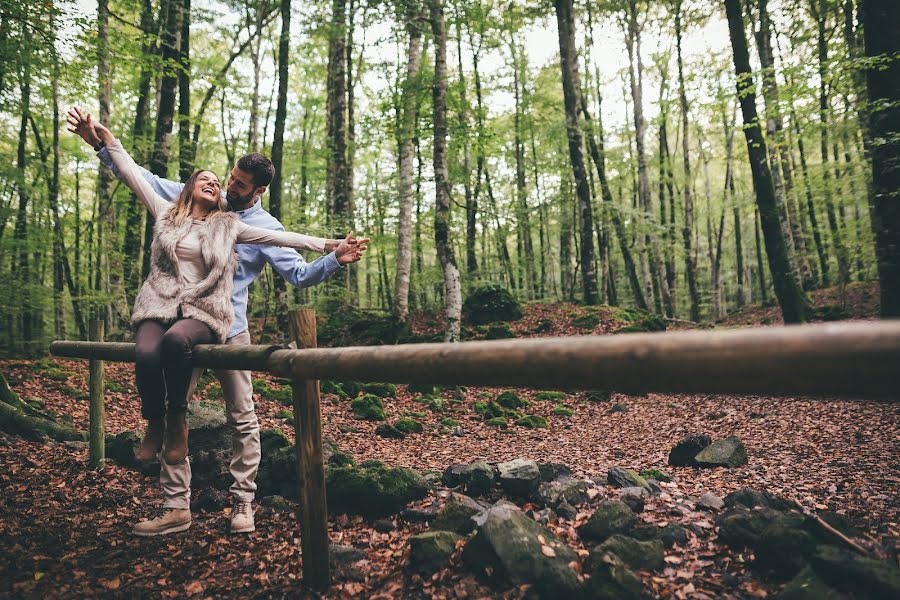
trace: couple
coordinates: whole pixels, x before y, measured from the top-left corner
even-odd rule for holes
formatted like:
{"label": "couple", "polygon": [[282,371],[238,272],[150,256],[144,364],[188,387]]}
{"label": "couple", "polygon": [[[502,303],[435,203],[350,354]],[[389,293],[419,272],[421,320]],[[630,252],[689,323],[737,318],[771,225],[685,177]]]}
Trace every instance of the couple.
{"label": "couple", "polygon": [[[200,370],[191,365],[192,346],[199,344],[250,345],[246,312],[249,285],[267,264],[293,285],[300,287],[316,286],[365,254],[368,238],[354,239],[352,232],[343,240],[318,238],[284,231],[282,224],[263,209],[260,200],[275,175],[274,164],[265,156],[254,153],[240,157],[230,174],[225,190],[211,170],[197,170],[184,184],[162,179],[137,165],[106,126],[96,122],[76,107],[68,110],[69,131],[77,134],[97,152],[100,160],[133,191],[156,221],[151,249],[151,269],[135,300],[131,323],[136,327],[136,381],[148,429],[135,455],[141,461],[160,457],[160,482],[164,497],[163,510],[158,517],[136,523],[132,533],[146,537],[183,531],[190,527],[190,464],[188,458],[186,409]],[[234,482],[231,488],[234,500],[230,524],[231,533],[255,531],[253,503],[260,457],[259,426],[253,403],[250,371],[216,371],[223,392],[228,423],[234,428],[230,469]],[[314,251],[325,255],[309,264],[295,249]]]}

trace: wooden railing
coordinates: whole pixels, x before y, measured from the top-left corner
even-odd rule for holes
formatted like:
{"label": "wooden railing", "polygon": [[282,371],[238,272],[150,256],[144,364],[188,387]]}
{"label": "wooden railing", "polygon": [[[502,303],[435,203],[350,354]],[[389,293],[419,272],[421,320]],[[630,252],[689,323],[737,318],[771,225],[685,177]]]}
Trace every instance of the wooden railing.
{"label": "wooden railing", "polygon": [[[634,392],[754,394],[773,396],[807,396],[897,399],[900,394],[900,321],[859,322],[733,330],[680,332],[465,342],[453,344],[420,344],[316,349],[315,312],[307,308],[291,313],[291,327],[298,349],[258,345],[242,346],[206,345],[195,347],[193,363],[198,367],[266,371],[292,380],[300,488],[301,534],[304,585],[321,589],[329,586],[327,514],[319,390],[320,378],[366,381]],[[103,463],[103,361],[135,362],[134,343],[103,343],[101,326],[91,326],[93,341],[55,341],[50,348],[54,356],[90,359],[91,436],[90,461],[95,468]]]}

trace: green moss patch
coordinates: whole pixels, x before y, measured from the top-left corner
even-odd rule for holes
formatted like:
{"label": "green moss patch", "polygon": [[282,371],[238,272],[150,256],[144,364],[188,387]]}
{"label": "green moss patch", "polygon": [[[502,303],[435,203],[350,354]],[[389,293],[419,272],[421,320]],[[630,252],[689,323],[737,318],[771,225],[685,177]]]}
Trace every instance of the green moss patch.
{"label": "green moss patch", "polygon": [[380,397],[370,394],[365,394],[352,400],[351,405],[354,415],[358,418],[368,420],[385,420],[385,414],[383,404]]}

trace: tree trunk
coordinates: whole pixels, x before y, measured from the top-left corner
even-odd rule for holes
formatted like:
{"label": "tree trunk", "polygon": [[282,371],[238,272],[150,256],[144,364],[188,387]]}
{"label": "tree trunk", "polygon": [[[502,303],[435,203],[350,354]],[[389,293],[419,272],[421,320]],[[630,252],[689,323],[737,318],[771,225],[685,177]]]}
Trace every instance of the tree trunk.
{"label": "tree trunk", "polygon": [[191,118],[190,99],[191,95],[190,50],[191,0],[183,0],[181,16],[181,29],[179,45],[178,98],[178,127],[179,149],[179,175],[182,181],[186,181],[194,171],[194,152],[191,137],[190,122]]}
{"label": "tree trunk", "polygon": [[523,63],[527,64],[524,48],[516,45],[514,33],[510,43],[513,66],[513,79],[515,104],[514,123],[514,138],[516,173],[516,188],[518,232],[523,242],[525,270],[525,285],[521,286],[525,293],[527,299],[535,299],[535,266],[533,246],[531,234],[530,211],[527,201],[528,194],[525,175],[525,157],[524,142],[522,138],[522,95],[526,86],[522,78],[524,72]]}
{"label": "tree trunk", "polygon": [[475,223],[476,201],[471,190],[469,123],[469,117],[470,107],[467,100],[467,83],[463,71],[462,36],[461,16],[457,14],[456,30],[457,58],[460,100],[458,114],[458,120],[463,147],[463,174],[466,214],[466,236],[465,241],[467,274],[471,285],[471,279],[477,270],[477,260],[475,251],[476,231]]}
{"label": "tree trunk", "polygon": [[753,182],[770,269],[772,273],[776,296],[781,307],[785,323],[798,323],[806,321],[808,307],[805,295],[793,276],[784,238],[781,230],[772,181],[768,166],[766,144],[759,125],[748,49],[739,0],[725,0],[726,11],[737,79],[737,91],[742,111]]}
{"label": "tree trunk", "polygon": [[900,90],[896,84],[900,79],[900,62],[896,58],[900,49],[900,6],[894,0],[865,0],[862,8],[865,54],[870,59],[879,58],[885,68],[878,67],[872,62],[867,62],[866,83],[870,110],[868,117],[869,138],[879,142],[871,144],[872,184],[869,201],[874,233],[881,299],[881,313],[884,318],[900,318]]}
{"label": "tree trunk", "polygon": [[574,32],[573,0],[555,0],[555,10],[557,18],[561,65],[569,154],[574,177],[579,210],[582,242],[580,246],[580,256],[584,302],[589,305],[596,303],[598,293],[593,254],[593,221],[591,201],[582,151],[582,139],[578,116],[578,107],[580,100],[580,80],[578,74]]}
{"label": "tree trunk", "polygon": [[[284,150],[284,137],[287,108],[287,98],[289,79],[291,0],[281,0],[281,28],[278,51],[278,90],[272,148],[272,161],[275,171],[275,176],[270,187],[269,212],[275,219],[282,220],[282,201],[284,182],[283,160]],[[286,283],[282,276],[274,277],[275,303],[277,328],[286,344],[289,340],[291,330],[288,316],[288,299]]]}
{"label": "tree trunk", "polygon": [[692,183],[690,160],[689,125],[688,106],[684,83],[682,45],[681,0],[677,0],[675,12],[675,21],[677,56],[677,62],[679,85],[679,98],[682,120],[682,140],[684,180],[684,222],[682,233],[685,256],[685,276],[688,286],[690,301],[690,317],[692,321],[699,322],[700,314],[699,293],[697,283],[695,258],[692,246],[693,218],[693,201],[691,189]]}
{"label": "tree trunk", "polygon": [[416,121],[416,101],[418,94],[418,73],[420,68],[423,19],[424,15],[421,5],[411,1],[403,16],[409,38],[406,75],[401,95],[401,111],[398,130],[398,142],[400,147],[398,188],[399,207],[397,264],[394,288],[394,309],[398,318],[404,322],[408,320],[410,279],[412,262],[412,211],[414,199],[413,180],[414,144]]}
{"label": "tree trunk", "polygon": [[29,344],[33,339],[31,312],[30,287],[33,283],[29,267],[27,238],[28,232],[27,216],[28,194],[26,188],[26,156],[28,127],[30,116],[31,86],[31,67],[30,42],[24,39],[20,67],[21,116],[17,147],[17,185],[18,207],[14,232],[15,243],[18,247],[18,263],[13,259],[12,268],[19,291],[19,323],[22,343]]}
{"label": "tree trunk", "polygon": [[329,212],[332,229],[339,236],[343,236],[351,225],[349,211],[350,207],[347,153],[347,131],[346,120],[347,104],[346,81],[346,21],[347,17],[346,0],[333,0],[331,28],[329,34],[329,54],[327,88],[327,111],[328,125],[327,148],[327,189]]}

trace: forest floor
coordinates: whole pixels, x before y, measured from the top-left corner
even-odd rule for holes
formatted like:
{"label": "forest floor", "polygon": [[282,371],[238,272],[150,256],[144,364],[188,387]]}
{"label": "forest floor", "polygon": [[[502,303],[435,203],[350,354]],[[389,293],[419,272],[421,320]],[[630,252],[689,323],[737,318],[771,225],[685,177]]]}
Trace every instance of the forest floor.
{"label": "forest floor", "polygon": [[[666,569],[639,573],[649,591],[663,598],[762,598],[775,596],[782,585],[761,579],[748,565],[750,557],[733,551],[716,541],[714,516],[697,508],[696,499],[706,491],[721,496],[744,486],[770,491],[797,501],[806,509],[840,513],[852,519],[857,541],[876,555],[896,563],[900,546],[900,405],[890,402],[692,395],[612,396],[609,403],[588,401],[580,394],[570,394],[563,402],[575,411],[569,418],[550,415],[555,401],[534,399],[535,391],[522,393],[533,401],[528,411],[548,418],[549,429],[512,428],[509,433],[486,425],[473,408],[474,401],[493,398],[500,390],[468,387],[462,403],[447,403],[445,411],[424,416],[425,431],[399,440],[374,436],[375,423],[355,419],[347,403],[325,395],[322,408],[325,435],[359,460],[375,458],[392,465],[440,471],[450,464],[480,459],[496,462],[522,457],[568,465],[574,476],[605,479],[608,468],[662,469],[674,479],[639,517],[646,522],[693,525],[689,543],[666,551]],[[157,480],[111,463],[98,472],[86,469],[87,450],[72,444],[34,443],[0,433],[0,597],[281,597],[296,594],[301,578],[298,525],[292,512],[259,508],[255,533],[228,535],[228,509],[196,511],[189,531],[158,538],[134,538],[129,531],[134,521],[152,513],[160,498]],[[367,557],[354,565],[355,578],[337,577],[328,597],[523,597],[527,589],[490,587],[465,570],[455,556],[450,566],[427,578],[408,572],[409,537],[428,528],[393,516],[396,529],[382,534],[360,517],[330,515],[330,540],[364,549]],[[86,361],[33,361],[0,359],[0,370],[20,397],[42,399],[47,409],[70,415],[76,428],[87,429]],[[739,468],[704,470],[668,467],[667,454],[680,437],[703,432],[717,439],[736,434],[746,445],[750,463]],[[142,427],[131,365],[107,363],[106,427],[109,434]],[[552,321],[552,330],[541,335],[599,334],[616,326],[605,319],[588,332],[571,325],[586,309],[569,303],[527,305],[523,319],[509,328],[524,338],[544,318]],[[857,283],[841,294],[831,289],[814,294],[816,306],[841,306],[849,318],[875,318],[878,289]],[[751,307],[722,321],[725,326],[745,326],[779,322],[775,308]],[[591,513],[585,504],[574,520],[556,519],[548,526],[584,555],[576,529]],[[262,427],[291,430],[284,420],[274,416],[284,405],[257,394],[257,408]],[[394,416],[424,409],[402,385],[396,398],[385,400],[386,413]],[[438,484],[416,507],[441,506],[449,491]],[[459,420],[464,434],[456,436],[438,425],[442,416]],[[416,331],[434,327],[433,317],[418,316]],[[694,508],[677,516],[671,510],[677,502]],[[602,485],[599,497],[616,498],[616,490]],[[623,403],[627,411],[609,414],[613,402]],[[279,382],[267,377],[273,390]]]}

